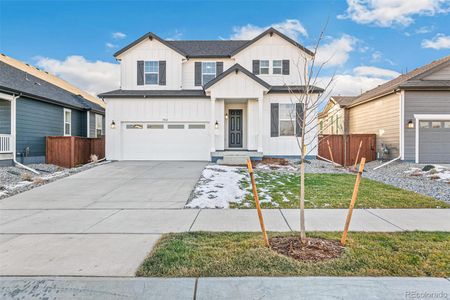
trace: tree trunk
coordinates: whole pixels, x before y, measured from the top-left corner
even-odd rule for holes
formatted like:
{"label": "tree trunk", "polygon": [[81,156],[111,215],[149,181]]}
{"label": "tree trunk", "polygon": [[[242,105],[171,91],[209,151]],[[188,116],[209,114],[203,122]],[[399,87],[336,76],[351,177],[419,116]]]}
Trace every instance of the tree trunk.
{"label": "tree trunk", "polygon": [[302,151],[302,155],[300,167],[300,235],[301,241],[302,243],[306,243],[306,238],[305,219],[304,208],[305,192],[305,188],[304,179],[305,175],[304,168],[304,151]]}

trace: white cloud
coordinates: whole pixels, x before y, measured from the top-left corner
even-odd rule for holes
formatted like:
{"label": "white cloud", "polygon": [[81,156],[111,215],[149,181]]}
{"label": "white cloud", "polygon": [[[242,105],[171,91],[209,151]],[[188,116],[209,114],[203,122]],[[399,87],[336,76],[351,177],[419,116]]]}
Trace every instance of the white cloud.
{"label": "white cloud", "polygon": [[401,74],[395,71],[376,67],[370,66],[360,66],[355,68],[354,67],[353,72],[358,76],[362,76],[384,78],[392,79],[400,75]]}
{"label": "white cloud", "polygon": [[360,24],[373,24],[380,27],[390,27],[394,25],[400,25],[407,26],[414,22],[414,17],[419,16],[433,16],[440,13],[449,13],[450,7],[448,0],[347,0],[348,8],[344,14],[337,17],[340,19],[350,19]]}
{"label": "white cloud", "polygon": [[175,29],[173,34],[165,39],[168,40],[178,40],[182,37],[184,33],[181,31],[177,29]]}
{"label": "white cloud", "polygon": [[108,43],[105,44],[106,47],[110,49],[116,48],[118,46],[114,44],[108,42]]}
{"label": "white cloud", "polygon": [[344,34],[340,38],[332,39],[329,43],[319,46],[316,56],[316,62],[320,64],[325,63],[324,67],[329,67],[342,65],[347,62],[350,52],[354,51],[354,47],[358,40],[352,36]]}
{"label": "white cloud", "polygon": [[271,27],[272,27],[293,39],[296,40],[301,36],[307,37],[308,35],[306,30],[299,20],[295,19],[287,19],[284,21],[279,23],[275,23],[265,27],[260,27],[255,25],[249,24],[242,26],[235,26],[233,29],[233,33],[229,39],[242,40],[247,40],[252,39],[264,31]]}
{"label": "white cloud", "polygon": [[450,49],[450,36],[447,36],[443,34],[437,34],[434,38],[430,39],[427,39],[423,40],[421,44],[422,48],[429,48],[438,50],[443,49]]}
{"label": "white cloud", "polygon": [[[386,79],[373,77],[361,76],[345,74],[340,74],[335,76],[331,85],[331,92],[328,93],[331,95],[355,96],[359,95],[364,92],[373,88],[387,81]],[[328,83],[330,79],[329,77],[321,77],[318,83],[318,87],[322,81],[322,85]]]}
{"label": "white cloud", "polygon": [[124,39],[126,36],[126,34],[122,32],[113,32],[112,34],[112,38],[115,39]]}
{"label": "white cloud", "polygon": [[120,68],[118,64],[101,61],[88,61],[82,56],[75,56],[69,56],[64,60],[60,60],[44,57],[36,57],[37,62],[36,65],[41,68],[60,77],[73,85],[82,89],[91,94],[96,95],[99,93],[116,89],[120,87]]}

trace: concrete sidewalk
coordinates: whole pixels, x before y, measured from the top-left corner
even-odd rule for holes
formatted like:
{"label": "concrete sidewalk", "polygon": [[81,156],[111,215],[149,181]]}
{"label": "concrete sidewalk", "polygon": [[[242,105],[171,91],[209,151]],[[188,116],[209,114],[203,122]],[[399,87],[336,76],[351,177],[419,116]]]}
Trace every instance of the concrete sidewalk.
{"label": "concrete sidewalk", "polygon": [[447,299],[450,294],[450,281],[444,278],[409,278],[367,277],[247,277],[213,278],[108,278],[76,278],[70,277],[58,278],[34,277],[30,278],[10,277],[2,277],[0,281],[0,299],[7,299],[151,299],[278,299],[364,299],[368,300],[375,299],[389,300],[394,299]]}

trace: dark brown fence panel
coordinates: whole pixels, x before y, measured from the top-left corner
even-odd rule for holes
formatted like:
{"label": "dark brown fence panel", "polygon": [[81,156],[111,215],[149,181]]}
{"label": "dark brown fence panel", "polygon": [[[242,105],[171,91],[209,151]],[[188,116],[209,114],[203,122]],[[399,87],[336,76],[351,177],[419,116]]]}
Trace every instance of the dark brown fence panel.
{"label": "dark brown fence panel", "polygon": [[99,159],[105,157],[105,138],[90,138],[67,136],[69,137],[56,136],[58,137],[50,136],[46,138],[46,162],[52,164],[64,167],[71,168],[81,164],[89,163],[91,154],[96,154]]}
{"label": "dark brown fence panel", "polygon": [[329,143],[333,157],[334,162],[345,166],[349,166],[354,164],[357,154],[360,142],[362,141],[362,144],[358,159],[360,162],[361,157],[365,157],[368,162],[376,159],[376,134],[352,134],[347,136],[341,135],[319,135],[318,155],[326,159],[331,160],[330,152],[328,146]]}

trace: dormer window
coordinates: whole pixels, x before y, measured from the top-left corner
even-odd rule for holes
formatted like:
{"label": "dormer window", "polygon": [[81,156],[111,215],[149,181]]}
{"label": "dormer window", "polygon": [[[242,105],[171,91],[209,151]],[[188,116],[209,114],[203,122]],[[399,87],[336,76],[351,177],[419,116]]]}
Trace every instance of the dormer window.
{"label": "dormer window", "polygon": [[216,62],[202,62],[202,85],[204,85],[216,77]]}
{"label": "dormer window", "polygon": [[260,67],[259,74],[269,74],[269,60],[260,60]]}
{"label": "dormer window", "polygon": [[157,61],[145,61],[144,64],[144,72],[145,84],[148,85],[158,85],[159,81],[159,62]]}
{"label": "dormer window", "polygon": [[273,67],[272,73],[275,74],[282,74],[282,60],[273,60],[272,69]]}

